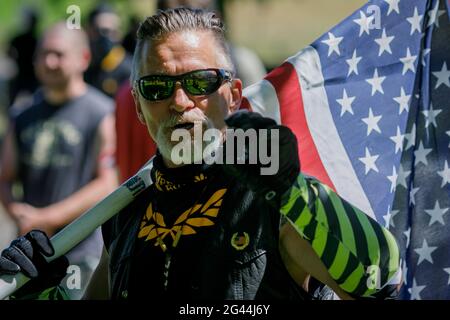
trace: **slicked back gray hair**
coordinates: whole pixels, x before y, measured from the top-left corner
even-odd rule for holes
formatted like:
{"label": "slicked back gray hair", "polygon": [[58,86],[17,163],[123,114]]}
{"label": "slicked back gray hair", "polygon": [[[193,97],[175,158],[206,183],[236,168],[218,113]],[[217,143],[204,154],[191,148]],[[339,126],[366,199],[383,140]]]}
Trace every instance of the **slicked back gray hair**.
{"label": "slicked back gray hair", "polygon": [[148,17],[145,21],[141,23],[137,33],[137,39],[136,46],[133,57],[133,65],[131,75],[131,82],[133,85],[140,76],[140,64],[142,57],[142,49],[146,41],[151,41],[158,40],[167,35],[180,32],[189,31],[210,31],[223,51],[224,60],[227,65],[225,67],[234,73],[234,68],[225,37],[224,25],[221,20],[214,12],[210,12],[199,9],[183,8],[171,9],[163,11],[159,10],[155,15]]}

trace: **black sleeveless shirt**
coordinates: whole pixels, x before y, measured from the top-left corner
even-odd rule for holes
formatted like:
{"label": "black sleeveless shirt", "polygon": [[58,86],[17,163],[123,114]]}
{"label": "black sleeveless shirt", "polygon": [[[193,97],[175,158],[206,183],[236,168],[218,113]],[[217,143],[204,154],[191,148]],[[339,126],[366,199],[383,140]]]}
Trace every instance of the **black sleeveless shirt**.
{"label": "black sleeveless shirt", "polygon": [[[33,104],[13,118],[15,126],[15,137],[18,150],[18,177],[21,183],[23,192],[22,201],[39,208],[61,201],[89,183],[96,177],[96,171],[98,155],[98,129],[102,120],[114,111],[113,100],[89,86],[85,94],[65,102],[60,105],[53,105],[46,101],[41,91],[35,93]],[[98,229],[67,254],[71,263],[76,264],[84,260],[86,256],[96,256],[100,257],[102,249],[101,231]]]}
{"label": "black sleeveless shirt", "polygon": [[[292,279],[285,268],[278,251],[280,215],[241,183],[225,175],[219,166],[191,165],[173,169],[166,169],[159,154],[155,159],[152,174],[153,185],[145,191],[130,205],[103,226],[104,240],[110,256],[112,299],[166,299],[185,300],[264,299],[301,300],[309,297]],[[165,266],[170,255],[170,266]]]}

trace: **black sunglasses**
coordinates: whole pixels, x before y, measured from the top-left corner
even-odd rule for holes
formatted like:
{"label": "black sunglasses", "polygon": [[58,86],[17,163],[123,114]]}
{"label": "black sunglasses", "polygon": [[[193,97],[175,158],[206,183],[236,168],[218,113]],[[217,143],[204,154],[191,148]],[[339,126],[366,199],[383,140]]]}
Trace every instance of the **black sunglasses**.
{"label": "black sunglasses", "polygon": [[153,101],[163,100],[171,97],[174,92],[176,83],[179,82],[184,90],[189,94],[194,96],[207,95],[211,94],[217,90],[222,85],[224,81],[231,81],[232,77],[231,72],[221,69],[210,68],[208,69],[195,70],[184,74],[174,76],[168,75],[148,75],[137,80],[137,85],[140,93],[146,100]]}

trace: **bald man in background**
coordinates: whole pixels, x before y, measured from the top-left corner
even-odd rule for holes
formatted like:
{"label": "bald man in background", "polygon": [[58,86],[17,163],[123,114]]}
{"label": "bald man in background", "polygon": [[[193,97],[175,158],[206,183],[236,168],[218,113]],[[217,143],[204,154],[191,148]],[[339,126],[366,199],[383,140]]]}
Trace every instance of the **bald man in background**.
{"label": "bald man in background", "polygon": [[[2,146],[0,184],[0,198],[3,206],[18,226],[20,236],[34,229],[43,230],[50,236],[57,232],[117,187],[117,180],[114,168],[115,138],[113,108],[113,100],[86,84],[83,79],[83,75],[89,64],[91,55],[87,38],[83,31],[67,29],[65,23],[57,23],[46,31],[38,46],[34,63],[36,75],[42,86],[34,95],[32,104],[19,113],[11,116],[10,127]],[[67,254],[71,268],[66,280],[62,282],[71,299],[80,299],[93,271],[98,263],[103,245],[100,232],[98,230]],[[22,188],[21,194],[15,194],[13,186],[17,182]]]}

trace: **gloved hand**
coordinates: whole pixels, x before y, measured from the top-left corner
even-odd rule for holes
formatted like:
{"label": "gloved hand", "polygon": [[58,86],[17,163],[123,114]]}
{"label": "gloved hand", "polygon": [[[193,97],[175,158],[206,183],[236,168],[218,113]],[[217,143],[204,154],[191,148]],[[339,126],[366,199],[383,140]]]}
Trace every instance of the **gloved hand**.
{"label": "gloved hand", "polygon": [[12,241],[10,246],[2,251],[0,258],[0,274],[9,274],[13,275],[22,272],[28,277],[32,279],[24,285],[24,286],[15,292],[14,296],[19,297],[28,296],[43,291],[48,288],[57,286],[66,275],[66,271],[69,265],[68,259],[64,256],[58,258],[49,263],[44,258],[54,255],[54,249],[49,239],[45,233],[39,230],[32,230],[24,236],[22,236]]}
{"label": "gloved hand", "polygon": [[[243,110],[234,113],[225,119],[228,128],[248,130],[252,128],[256,130],[257,141],[251,141],[250,144],[256,144],[258,151],[256,164],[249,164],[249,157],[248,148],[249,146],[246,138],[245,164],[237,164],[235,159],[234,164],[230,164],[224,161],[223,169],[228,174],[237,178],[241,181],[247,184],[250,189],[261,195],[272,204],[276,205],[284,193],[292,186],[300,171],[300,163],[298,155],[297,139],[291,130],[285,126],[279,125],[272,119],[264,117],[257,113]],[[267,147],[270,149],[264,153],[273,159],[276,152],[279,160],[278,170],[269,175],[261,174],[261,169],[271,165],[263,165],[260,160],[260,141],[259,129],[267,129]],[[278,130],[279,136],[279,140],[272,149],[272,130]],[[223,153],[227,152],[226,147],[227,140],[223,148]],[[235,157],[237,156],[235,151]]]}

